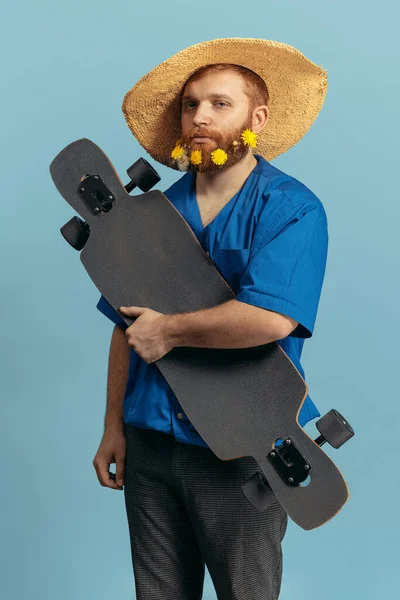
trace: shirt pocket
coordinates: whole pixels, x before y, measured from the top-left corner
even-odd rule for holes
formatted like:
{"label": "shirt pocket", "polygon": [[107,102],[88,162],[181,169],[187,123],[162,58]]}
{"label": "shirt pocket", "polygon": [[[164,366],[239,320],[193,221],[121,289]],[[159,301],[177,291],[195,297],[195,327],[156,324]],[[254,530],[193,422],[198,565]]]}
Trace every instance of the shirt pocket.
{"label": "shirt pocket", "polygon": [[239,284],[243,274],[246,269],[249,262],[250,253],[250,249],[225,249],[219,248],[214,255],[216,267],[226,281],[235,293],[239,288]]}

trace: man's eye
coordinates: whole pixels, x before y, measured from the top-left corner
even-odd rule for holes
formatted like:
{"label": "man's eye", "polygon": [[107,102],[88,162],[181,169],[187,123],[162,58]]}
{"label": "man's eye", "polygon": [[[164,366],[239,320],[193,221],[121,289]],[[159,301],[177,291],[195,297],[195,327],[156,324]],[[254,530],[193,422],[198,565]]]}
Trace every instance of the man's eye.
{"label": "man's eye", "polygon": [[[184,108],[186,109],[190,109],[195,107],[196,105],[196,103],[191,101],[192,102],[187,102],[184,104]],[[214,104],[221,107],[225,107],[229,105],[228,104],[222,101],[218,101]]]}

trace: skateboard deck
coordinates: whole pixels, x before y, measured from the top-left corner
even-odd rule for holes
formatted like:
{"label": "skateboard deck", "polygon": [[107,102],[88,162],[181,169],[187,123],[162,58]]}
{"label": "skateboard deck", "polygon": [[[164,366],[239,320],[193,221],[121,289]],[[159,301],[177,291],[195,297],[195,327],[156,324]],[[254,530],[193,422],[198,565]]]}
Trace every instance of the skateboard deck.
{"label": "skateboard deck", "polygon": [[[276,342],[260,346],[240,349],[220,349],[176,347],[155,364],[167,381],[197,431],[217,457],[224,461],[247,456],[254,457],[275,495],[292,520],[307,531],[329,521],[344,505],[348,497],[347,486],[339,470],[317,443],[306,434],[298,422],[298,416],[307,394],[307,385],[289,358]],[[51,176],[59,192],[71,206],[90,225],[90,235],[80,254],[81,261],[99,291],[116,310],[121,306],[144,306],[163,313],[191,312],[215,306],[235,298],[234,293],[205,252],[187,222],[161,191],[151,191],[133,196],[128,194],[108,158],[98,146],[85,138],[70,144],[55,157],[50,166]],[[83,178],[88,175],[99,177],[113,198],[111,211],[96,213],[84,202],[80,193]],[[308,485],[289,483],[287,475],[291,462],[298,468],[307,470]],[[289,453],[285,459],[276,456],[276,440],[284,440]],[[128,326],[134,319],[121,316]],[[299,453],[304,462],[292,460]]]}

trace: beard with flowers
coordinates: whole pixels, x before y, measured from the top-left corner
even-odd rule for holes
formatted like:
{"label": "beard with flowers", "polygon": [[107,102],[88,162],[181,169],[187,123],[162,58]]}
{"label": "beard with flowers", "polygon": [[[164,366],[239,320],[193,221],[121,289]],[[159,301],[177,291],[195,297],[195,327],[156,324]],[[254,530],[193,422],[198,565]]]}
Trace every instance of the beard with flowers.
{"label": "beard with flowers", "polygon": [[[198,127],[195,127],[177,141],[170,155],[172,160],[176,165],[180,171],[197,172],[218,172],[239,162],[249,152],[249,148],[256,148],[257,134],[250,130],[251,124],[251,119],[249,116],[244,125],[239,128],[232,129],[223,133],[213,130],[204,128],[199,131]],[[210,137],[210,139],[201,143],[193,142],[194,137]]]}

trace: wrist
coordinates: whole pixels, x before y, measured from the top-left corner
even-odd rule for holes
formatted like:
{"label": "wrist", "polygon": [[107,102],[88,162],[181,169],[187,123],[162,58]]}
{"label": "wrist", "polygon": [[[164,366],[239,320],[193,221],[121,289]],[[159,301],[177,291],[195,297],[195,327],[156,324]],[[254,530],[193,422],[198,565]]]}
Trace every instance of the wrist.
{"label": "wrist", "polygon": [[170,314],[166,314],[161,317],[161,325],[163,337],[167,344],[172,348],[178,346],[180,341],[179,336],[179,330],[177,326],[177,320],[176,315]]}
{"label": "wrist", "polygon": [[111,433],[120,432],[124,430],[124,421],[123,417],[119,418],[107,418],[107,416],[105,420],[104,431],[107,433]]}

